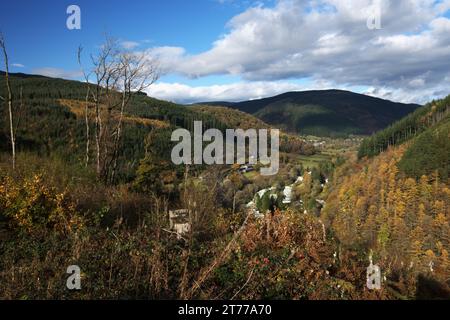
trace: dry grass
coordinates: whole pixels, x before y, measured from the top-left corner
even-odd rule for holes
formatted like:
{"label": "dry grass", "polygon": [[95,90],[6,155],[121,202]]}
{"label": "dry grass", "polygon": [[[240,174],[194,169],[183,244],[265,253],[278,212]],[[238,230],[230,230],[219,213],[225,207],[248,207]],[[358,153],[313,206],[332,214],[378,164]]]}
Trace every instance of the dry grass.
{"label": "dry grass", "polygon": [[[170,125],[168,122],[155,119],[150,119],[133,116],[126,115],[123,120],[127,123],[132,124],[138,124],[159,129],[164,129],[169,127]],[[85,107],[86,105],[84,101],[68,99],[57,99],[58,103],[62,106],[69,108],[72,113],[76,115],[77,118],[84,119],[85,117]],[[95,107],[95,103],[89,102],[89,108],[92,109]],[[117,112],[113,113],[114,118],[118,118],[119,114]],[[105,106],[101,106],[101,108],[105,109]]]}

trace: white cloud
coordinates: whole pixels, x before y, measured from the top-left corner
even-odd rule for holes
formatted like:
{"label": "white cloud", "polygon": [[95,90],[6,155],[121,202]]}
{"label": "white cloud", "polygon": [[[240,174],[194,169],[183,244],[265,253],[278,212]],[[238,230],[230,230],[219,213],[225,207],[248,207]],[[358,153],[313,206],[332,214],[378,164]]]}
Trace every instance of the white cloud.
{"label": "white cloud", "polygon": [[42,68],[39,68],[31,70],[33,74],[41,75],[56,78],[75,79],[79,79],[82,75],[82,71],[80,70],[66,70],[58,68],[46,67]]}
{"label": "white cloud", "polygon": [[311,78],[317,82],[324,80],[346,87],[359,86],[379,88],[379,92],[395,93],[404,100],[420,98],[421,91],[424,97],[445,93],[441,85],[450,74],[450,20],[443,15],[450,9],[450,0],[380,0],[382,30],[368,30],[366,23],[371,13],[373,0],[317,0],[313,1],[291,0],[279,0],[274,7],[255,6],[232,18],[228,24],[229,31],[213,43],[211,49],[192,56],[181,47],[157,47],[146,51],[151,56],[157,56],[164,72],[181,74],[191,78],[213,75],[237,75],[248,81],[255,81],[259,83],[296,78]]}
{"label": "white cloud", "polygon": [[222,85],[202,86],[195,87],[178,83],[157,83],[148,88],[147,93],[151,96],[161,99],[182,103],[188,103],[212,101],[238,101],[250,99],[256,99],[289,91],[300,90],[304,89],[303,86],[286,82],[246,82],[242,83],[238,83]]}
{"label": "white cloud", "polygon": [[371,87],[362,93],[373,96],[394,101],[406,103],[419,103],[423,104],[429,102],[437,97],[443,97],[449,94],[450,78],[443,81],[443,83],[437,86],[431,88],[423,85],[421,85],[418,87],[411,86],[411,88],[396,88],[396,89],[385,87]]}
{"label": "white cloud", "polygon": [[124,41],[120,42],[120,45],[125,49],[129,50],[137,48],[137,47],[141,45],[140,44],[139,42],[131,41]]}
{"label": "white cloud", "polygon": [[25,65],[24,65],[20,63],[12,63],[11,66],[18,68],[25,68]]}
{"label": "white cloud", "polygon": [[424,86],[425,84],[425,83],[424,79],[418,78],[416,79],[414,79],[409,82],[410,86],[412,87],[419,88]]}
{"label": "white cloud", "polygon": [[353,88],[340,87],[326,81],[318,81],[314,83],[306,84],[300,84],[287,81],[254,81],[250,82],[239,82],[231,84],[204,86],[190,86],[185,84],[175,83],[157,83],[148,88],[146,92],[151,96],[157,98],[186,104],[198,102],[219,101],[231,101],[235,102],[240,101],[258,99],[284,93],[290,91],[299,91],[317,89],[355,89]]}

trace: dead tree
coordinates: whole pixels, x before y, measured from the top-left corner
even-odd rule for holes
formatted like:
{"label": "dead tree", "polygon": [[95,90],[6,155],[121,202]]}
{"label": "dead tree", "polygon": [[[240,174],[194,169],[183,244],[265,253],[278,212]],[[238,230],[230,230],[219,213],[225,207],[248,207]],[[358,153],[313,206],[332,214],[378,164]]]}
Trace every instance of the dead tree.
{"label": "dead tree", "polygon": [[114,134],[114,141],[111,161],[112,165],[111,172],[110,183],[113,183],[116,175],[119,151],[123,125],[124,115],[127,106],[128,106],[133,94],[141,92],[153,84],[159,77],[159,72],[156,62],[152,60],[148,60],[144,54],[138,54],[127,52],[121,52],[118,56],[118,60],[119,82],[121,93],[120,109],[118,118],[118,122]]}
{"label": "dead tree", "polygon": [[93,66],[93,73],[95,76],[95,88],[91,93],[94,102],[95,122],[95,134],[94,132],[96,147],[96,171],[98,176],[101,177],[104,170],[104,155],[105,146],[103,142],[105,134],[102,119],[101,103],[105,102],[104,96],[108,97],[111,90],[111,80],[114,73],[115,65],[115,59],[117,47],[117,42],[107,37],[106,40],[102,46],[100,52],[96,55],[92,55],[91,58]]}
{"label": "dead tree", "polygon": [[[116,40],[106,36],[106,40],[96,55],[91,55],[92,69],[90,73],[94,76],[94,83],[89,85],[89,76],[83,71],[88,88],[85,111],[86,115],[86,127],[87,137],[86,162],[89,162],[89,119],[88,115],[89,109],[89,94],[93,103],[95,123],[94,129],[96,168],[98,178],[107,183],[114,183],[117,173],[117,169],[123,130],[123,124],[127,108],[135,92],[141,92],[156,81],[159,75],[156,64],[144,55],[122,50]],[[80,47],[78,57],[80,62],[81,49]]]}
{"label": "dead tree", "polygon": [[15,146],[16,148],[15,135],[13,121],[13,111],[12,109],[13,99],[10,81],[9,76],[9,67],[8,56],[4,37],[2,33],[0,33],[0,46],[3,52],[4,59],[5,65],[5,76],[7,92],[6,100],[4,97],[0,97],[3,101],[5,100],[7,101],[9,118],[10,134],[10,139],[12,151],[12,167],[15,171],[16,157],[16,153]]}
{"label": "dead tree", "polygon": [[91,86],[89,82],[89,77],[90,75],[86,73],[82,65],[81,59],[82,49],[81,45],[78,49],[78,55],[77,53],[78,61],[78,62],[82,71],[84,79],[86,83],[87,89],[86,87],[85,106],[85,116],[86,138],[86,147],[85,164],[86,168],[89,164],[90,158],[90,134],[89,113],[89,103],[90,103],[89,99],[91,92],[90,90]]}

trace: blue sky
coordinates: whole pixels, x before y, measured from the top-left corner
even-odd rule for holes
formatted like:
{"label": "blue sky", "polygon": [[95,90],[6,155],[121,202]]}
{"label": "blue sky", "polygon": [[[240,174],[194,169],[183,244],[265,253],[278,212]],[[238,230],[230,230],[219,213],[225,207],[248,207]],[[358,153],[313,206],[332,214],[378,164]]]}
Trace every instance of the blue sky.
{"label": "blue sky", "polygon": [[[15,72],[36,73],[79,80],[79,69],[76,57],[77,46],[82,45],[86,53],[95,52],[101,44],[105,33],[118,39],[131,50],[143,52],[160,61],[164,74],[158,82],[150,88],[148,93],[159,98],[186,103],[207,100],[243,100],[268,96],[292,90],[340,88],[405,102],[424,102],[432,98],[446,95],[450,82],[450,27],[450,0],[317,0],[313,1],[295,0],[267,0],[263,1],[215,0],[118,1],[114,0],[32,1],[0,1],[0,29],[5,35],[10,56],[11,70]],[[66,7],[76,3],[81,9],[82,30],[67,30],[66,25]],[[381,30],[368,30],[366,21],[378,7],[382,25]]]}
{"label": "blue sky", "polygon": [[[182,46],[194,54],[208,49],[217,36],[224,32],[224,26],[231,17],[239,12],[241,7],[233,5],[225,5],[213,0],[207,0],[185,1],[181,0],[167,1],[124,1],[112,0],[88,1],[84,0],[68,1],[41,0],[39,1],[0,1],[0,26],[7,40],[9,50],[13,60],[26,66],[25,70],[16,71],[30,71],[34,69],[49,66],[71,70],[77,68],[76,54],[77,48],[81,43],[86,50],[95,50],[102,42],[104,32],[125,41],[134,41],[142,43],[142,47],[161,46]],[[66,8],[72,4],[77,4],[81,8],[82,18],[82,30],[67,30],[66,25]]]}

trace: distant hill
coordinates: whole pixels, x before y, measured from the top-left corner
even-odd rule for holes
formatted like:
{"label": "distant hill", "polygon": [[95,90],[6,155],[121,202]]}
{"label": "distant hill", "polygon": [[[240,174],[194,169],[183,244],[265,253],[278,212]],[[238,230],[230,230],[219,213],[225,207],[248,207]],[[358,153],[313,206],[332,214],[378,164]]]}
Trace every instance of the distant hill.
{"label": "distant hill", "polygon": [[212,102],[201,102],[194,104],[193,105],[193,106],[197,105],[214,106],[227,107],[231,107],[236,104],[235,102],[219,101],[216,101]]}
{"label": "distant hill", "polygon": [[214,117],[219,120],[230,128],[250,129],[252,128],[257,129],[270,128],[270,126],[263,121],[256,117],[252,115],[238,110],[223,106],[194,105],[191,108],[191,109],[198,112],[210,115]]}
{"label": "distant hill", "polygon": [[[12,77],[25,79],[28,78],[48,78],[48,77],[40,75],[27,74],[21,73],[11,73],[10,71],[9,75]],[[0,70],[0,77],[4,77],[5,73],[4,71]]]}
{"label": "distant hill", "polygon": [[268,98],[235,103],[225,102],[215,102],[203,103],[210,105],[223,105],[252,114],[269,124],[292,132],[322,136],[336,136],[352,134],[361,134],[366,135],[371,134],[386,127],[392,123],[417,109],[420,105],[397,103],[390,101],[342,90],[316,90],[314,91],[290,92]]}
{"label": "distant hill", "polygon": [[[220,106],[200,105],[194,105],[189,108],[202,114],[211,116],[216,119],[221,123],[225,124],[228,128],[248,130],[249,129],[269,129],[273,127],[258,118],[252,115],[232,108]],[[297,153],[305,155],[310,155],[316,152],[311,143],[307,142],[297,135],[290,134],[282,131],[280,133],[280,148],[281,152],[292,153]]]}

